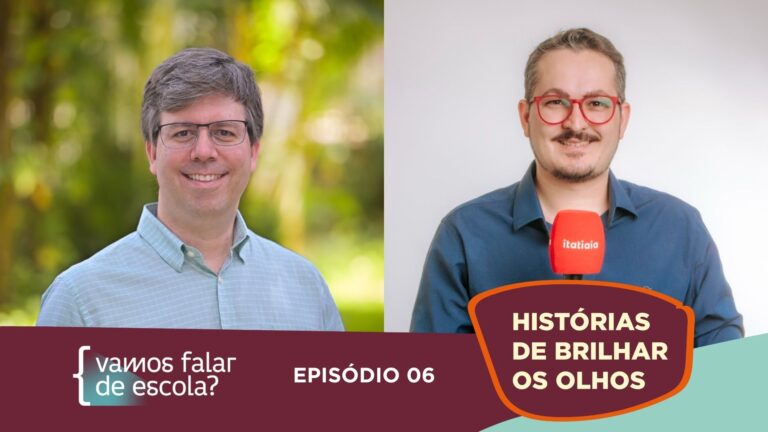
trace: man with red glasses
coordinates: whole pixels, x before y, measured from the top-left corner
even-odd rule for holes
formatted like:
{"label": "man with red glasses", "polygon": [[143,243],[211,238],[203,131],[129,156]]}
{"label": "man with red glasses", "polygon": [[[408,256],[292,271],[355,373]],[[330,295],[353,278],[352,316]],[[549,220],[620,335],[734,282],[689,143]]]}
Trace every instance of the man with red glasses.
{"label": "man with red glasses", "polygon": [[525,98],[517,104],[523,133],[530,141],[535,160],[520,182],[477,198],[456,208],[442,220],[428,252],[410,328],[417,332],[473,332],[467,309],[469,299],[481,292],[511,283],[558,278],[552,273],[548,256],[549,230],[557,212],[564,209],[590,210],[602,215],[608,246],[602,270],[594,279],[621,282],[657,290],[690,305],[695,313],[695,347],[743,337],[742,317],[736,309],[730,287],[725,279],[716,247],[698,212],[692,207],[672,196],[614,178],[609,167],[630,118],[631,108],[625,97],[625,71],[622,56],[608,39],[588,29],[566,30],[541,43],[530,55],[525,69]]}
{"label": "man with red glasses", "polygon": [[44,294],[37,325],[62,326],[306,330],[343,330],[341,319],[326,284],[317,269],[302,257],[252,232],[238,210],[240,199],[256,166],[263,128],[263,113],[260,94],[251,69],[223,52],[207,48],[190,48],[177,53],[155,68],[146,84],[142,106],[142,128],[150,171],[158,180],[158,202],[144,206],[137,230],[59,275]]}

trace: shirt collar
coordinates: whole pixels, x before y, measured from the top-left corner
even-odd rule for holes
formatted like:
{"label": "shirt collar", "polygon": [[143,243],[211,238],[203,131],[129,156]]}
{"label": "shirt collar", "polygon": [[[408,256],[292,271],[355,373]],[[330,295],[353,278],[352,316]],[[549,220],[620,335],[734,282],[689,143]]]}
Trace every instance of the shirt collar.
{"label": "shirt collar", "polygon": [[525,226],[537,220],[545,221],[536,192],[534,179],[535,173],[535,162],[532,162],[522,179],[519,183],[513,198],[513,226],[516,231]]}
{"label": "shirt collar", "polygon": [[245,247],[250,235],[241,213],[238,211],[236,214],[233,237],[233,245],[232,250],[240,259],[243,263],[250,255],[250,248]]}
{"label": "shirt collar", "polygon": [[[177,271],[181,271],[185,258],[185,250],[192,247],[186,245],[157,218],[157,203],[152,203],[144,206],[137,229],[139,234],[160,256],[166,263]],[[244,247],[250,235],[240,212],[238,211],[235,219],[234,226],[232,251],[243,263],[250,253],[249,248]]]}
{"label": "shirt collar", "polygon": [[[517,230],[535,221],[540,220],[543,227],[546,227],[545,221],[538,197],[536,193],[535,180],[535,162],[532,162],[525,174],[519,183],[513,198],[513,207],[512,211],[513,221],[513,228]],[[637,218],[637,212],[634,205],[626,192],[614,175],[609,170],[609,218],[611,225],[620,215],[617,210],[623,210]]]}
{"label": "shirt collar", "polygon": [[621,210],[633,216],[634,218],[638,218],[638,213],[632,201],[624,188],[611,171],[609,171],[609,198],[610,202],[609,215],[610,224],[615,223],[617,219],[621,217]]}

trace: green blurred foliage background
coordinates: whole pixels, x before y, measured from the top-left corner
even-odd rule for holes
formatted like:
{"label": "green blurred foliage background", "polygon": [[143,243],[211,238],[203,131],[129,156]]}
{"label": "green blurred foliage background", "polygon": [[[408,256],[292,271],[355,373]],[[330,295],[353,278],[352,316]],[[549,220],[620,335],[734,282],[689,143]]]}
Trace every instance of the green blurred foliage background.
{"label": "green blurred foliage background", "polygon": [[253,0],[249,1],[169,0],[29,0],[21,2],[0,1],[0,250],[0,325],[33,325],[38,312],[40,295],[60,272],[135,229],[143,204],[156,200],[156,181],[149,173],[140,130],[140,107],[144,83],[155,66],[184,47],[205,46],[221,49],[254,69],[264,98],[265,126],[260,163],[241,202],[241,211],[252,230],[306,256],[318,266],[328,282],[348,330],[375,331],[383,330],[383,0]]}

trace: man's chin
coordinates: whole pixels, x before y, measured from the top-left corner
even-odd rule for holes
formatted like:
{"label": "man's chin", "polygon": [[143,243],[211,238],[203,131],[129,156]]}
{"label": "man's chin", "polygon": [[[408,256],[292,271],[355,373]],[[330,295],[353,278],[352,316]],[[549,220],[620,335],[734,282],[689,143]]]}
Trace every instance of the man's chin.
{"label": "man's chin", "polygon": [[560,180],[571,183],[581,183],[586,182],[595,178],[601,175],[593,168],[578,170],[566,170],[557,168],[551,171],[552,176]]}
{"label": "man's chin", "polygon": [[202,217],[214,216],[225,212],[225,205],[221,202],[217,200],[201,200],[188,201],[185,206],[187,211],[191,214]]}

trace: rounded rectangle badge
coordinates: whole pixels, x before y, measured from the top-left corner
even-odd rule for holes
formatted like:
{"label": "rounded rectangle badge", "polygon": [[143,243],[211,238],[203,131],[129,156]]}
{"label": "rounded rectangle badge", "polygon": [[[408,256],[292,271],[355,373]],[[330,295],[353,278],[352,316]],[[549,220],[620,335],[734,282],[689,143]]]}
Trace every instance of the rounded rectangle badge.
{"label": "rounded rectangle badge", "polygon": [[694,312],[673,298],[645,288],[612,282],[592,281],[551,280],[513,284],[496,288],[477,295],[469,302],[469,313],[497,395],[509,409],[523,416],[543,420],[563,421],[592,419],[617,415],[645,407],[670,397],[684,388],[690,378],[693,354]]}

